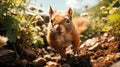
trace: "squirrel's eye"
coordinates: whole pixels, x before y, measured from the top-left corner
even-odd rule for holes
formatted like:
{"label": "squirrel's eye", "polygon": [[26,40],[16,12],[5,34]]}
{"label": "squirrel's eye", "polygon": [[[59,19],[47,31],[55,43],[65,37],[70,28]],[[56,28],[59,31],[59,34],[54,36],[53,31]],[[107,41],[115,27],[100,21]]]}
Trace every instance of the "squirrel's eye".
{"label": "squirrel's eye", "polygon": [[66,23],[70,23],[70,19],[66,19]]}
{"label": "squirrel's eye", "polygon": [[51,20],[51,23],[53,23],[53,20]]}

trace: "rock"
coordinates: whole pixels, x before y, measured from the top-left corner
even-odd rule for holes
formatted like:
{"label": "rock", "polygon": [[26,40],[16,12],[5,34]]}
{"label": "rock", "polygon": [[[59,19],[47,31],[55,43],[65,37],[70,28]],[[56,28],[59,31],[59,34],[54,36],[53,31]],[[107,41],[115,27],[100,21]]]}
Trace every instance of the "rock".
{"label": "rock", "polygon": [[37,49],[37,55],[41,55],[42,54],[42,50],[41,49]]}
{"label": "rock", "polygon": [[119,61],[115,63],[110,66],[111,67],[120,67],[120,61]]}
{"label": "rock", "polygon": [[108,42],[116,40],[115,39],[115,37],[112,37],[108,39]]}
{"label": "rock", "polygon": [[108,36],[108,33],[104,33],[103,36],[106,37]]}
{"label": "rock", "polygon": [[53,48],[52,49],[49,45],[47,48],[48,50],[52,50]]}
{"label": "rock", "polygon": [[44,49],[46,48],[42,48],[42,50],[45,54],[49,53]]}
{"label": "rock", "polygon": [[100,45],[101,44],[97,43],[96,44],[88,48],[88,50],[93,50],[91,51],[99,49]]}
{"label": "rock", "polygon": [[22,62],[23,66],[26,67],[28,64],[28,60],[27,59],[23,59]]}
{"label": "rock", "polygon": [[34,67],[42,67],[46,65],[46,59],[40,57],[36,59],[33,61],[33,63]]}
{"label": "rock", "polygon": [[86,43],[84,43],[79,47],[81,48],[86,47],[84,46],[90,47],[94,45],[98,40],[98,38],[91,38],[93,39],[89,39],[84,42]]}
{"label": "rock", "polygon": [[48,64],[44,67],[61,67],[58,63],[51,61],[49,61],[45,64]]}
{"label": "rock", "polygon": [[[119,60],[120,56],[119,53],[111,53],[113,54],[109,54],[104,57],[100,57],[96,60],[97,61],[93,63],[93,67],[110,67],[110,65]],[[112,66],[114,67],[114,65]]]}
{"label": "rock", "polygon": [[61,59],[61,56],[59,55],[55,55],[57,56],[51,57],[51,60],[57,62]]}
{"label": "rock", "polygon": [[116,56],[119,57],[120,57],[120,53],[116,53]]}
{"label": "rock", "polygon": [[65,64],[62,65],[62,67],[71,67],[70,64],[65,63]]}
{"label": "rock", "polygon": [[47,54],[43,56],[43,57],[49,61],[50,59],[51,61],[51,55]]}
{"label": "rock", "polygon": [[82,44],[81,44],[79,48],[82,49],[84,47],[85,47],[86,44],[84,43]]}
{"label": "rock", "polygon": [[34,59],[36,58],[36,53],[33,51],[29,49],[25,49],[27,48],[23,49],[23,55],[24,55],[28,57],[33,60]]}
{"label": "rock", "polygon": [[7,63],[14,62],[16,58],[16,54],[15,51],[11,50],[0,50],[0,63],[5,63],[6,64]]}
{"label": "rock", "polygon": [[74,54],[72,47],[72,45],[71,45],[67,47],[66,50],[65,54]]}

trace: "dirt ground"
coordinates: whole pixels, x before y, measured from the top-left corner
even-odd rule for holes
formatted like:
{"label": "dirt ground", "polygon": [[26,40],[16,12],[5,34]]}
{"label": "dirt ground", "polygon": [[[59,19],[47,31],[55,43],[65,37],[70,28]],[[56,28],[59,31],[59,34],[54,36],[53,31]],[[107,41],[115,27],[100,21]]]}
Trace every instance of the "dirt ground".
{"label": "dirt ground", "polygon": [[[45,46],[41,48],[37,48],[25,47],[23,48],[15,46],[17,48],[16,50],[12,49],[14,47],[8,48],[9,46],[4,47],[6,48],[0,49],[0,59],[1,57],[0,63],[0,67],[119,67],[120,65],[120,39],[114,37],[109,35],[110,34],[104,33],[104,34],[97,37],[95,37],[88,39],[82,43],[78,52],[76,53],[73,52],[71,48],[68,49],[65,58],[61,57],[62,56],[58,54],[60,53],[56,53],[51,47],[47,46]],[[6,51],[4,50],[9,50],[8,49],[12,51]]]}

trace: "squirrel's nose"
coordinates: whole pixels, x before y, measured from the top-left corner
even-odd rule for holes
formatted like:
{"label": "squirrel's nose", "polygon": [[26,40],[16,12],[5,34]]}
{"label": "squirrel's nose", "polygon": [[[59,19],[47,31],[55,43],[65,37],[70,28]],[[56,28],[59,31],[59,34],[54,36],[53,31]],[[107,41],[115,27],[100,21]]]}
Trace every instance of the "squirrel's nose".
{"label": "squirrel's nose", "polygon": [[61,29],[60,25],[56,25],[55,28],[57,30],[61,30]]}
{"label": "squirrel's nose", "polygon": [[60,24],[57,28],[57,30],[61,30]]}

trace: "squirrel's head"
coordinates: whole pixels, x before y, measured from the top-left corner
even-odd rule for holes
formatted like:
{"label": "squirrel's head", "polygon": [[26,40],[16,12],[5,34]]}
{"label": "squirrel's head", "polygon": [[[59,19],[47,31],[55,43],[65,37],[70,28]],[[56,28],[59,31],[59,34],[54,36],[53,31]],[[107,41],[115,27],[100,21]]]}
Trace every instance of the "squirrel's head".
{"label": "squirrel's head", "polygon": [[50,22],[52,26],[52,27],[58,34],[62,34],[70,32],[73,28],[72,17],[72,9],[70,8],[65,12],[60,12],[54,11],[50,6],[49,10]]}

